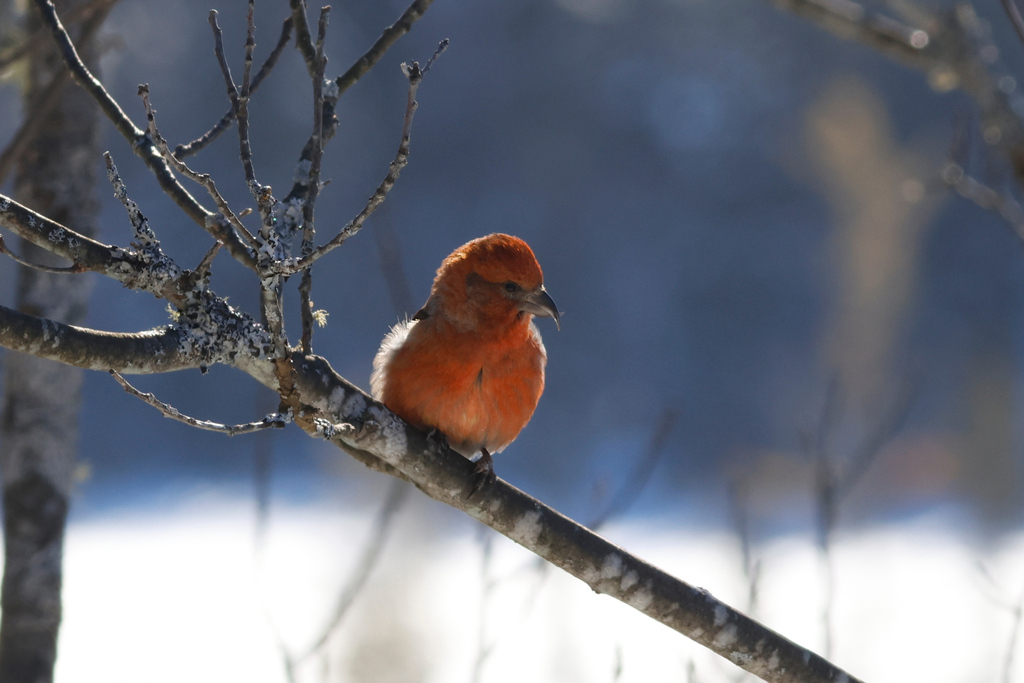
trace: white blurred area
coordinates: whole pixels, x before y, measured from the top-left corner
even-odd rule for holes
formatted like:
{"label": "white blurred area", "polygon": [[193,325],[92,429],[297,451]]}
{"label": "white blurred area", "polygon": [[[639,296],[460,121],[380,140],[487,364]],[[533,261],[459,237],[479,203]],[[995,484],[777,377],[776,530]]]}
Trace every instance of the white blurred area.
{"label": "white blurred area", "polygon": [[[325,503],[299,507],[274,506],[261,552],[256,554],[252,500],[211,494],[181,500],[175,508],[137,515],[125,510],[71,524],[66,547],[65,614],[56,673],[57,682],[287,681],[275,629],[294,655],[304,650],[317,638],[365,544],[375,510],[356,512]],[[295,668],[295,681],[456,682],[736,681],[753,679],[700,646],[557,570],[542,569],[531,553],[496,535],[485,563],[485,532],[471,519],[411,492],[396,518],[377,566],[327,647]],[[983,550],[949,529],[950,518],[930,517],[838,536],[831,560],[835,569],[833,661],[867,682],[882,683],[1024,680],[1024,652],[1013,661],[1011,678],[1002,679],[1013,630],[1011,607],[1019,601],[1024,567],[1024,535],[1011,535]],[[635,518],[604,530],[612,541],[741,609],[749,607],[739,543],[729,531],[708,531]],[[755,617],[790,638],[821,652],[823,583],[820,558],[810,537],[782,536],[752,549],[761,566]]]}

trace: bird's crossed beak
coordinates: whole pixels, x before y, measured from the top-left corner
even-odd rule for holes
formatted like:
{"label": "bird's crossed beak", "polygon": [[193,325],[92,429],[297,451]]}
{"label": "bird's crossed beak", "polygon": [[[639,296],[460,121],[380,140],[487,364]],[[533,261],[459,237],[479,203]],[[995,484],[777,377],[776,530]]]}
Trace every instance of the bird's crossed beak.
{"label": "bird's crossed beak", "polygon": [[538,317],[543,317],[552,318],[556,325],[556,329],[560,330],[559,319],[559,315],[556,304],[546,291],[542,285],[526,294],[520,305],[520,310],[531,314]]}

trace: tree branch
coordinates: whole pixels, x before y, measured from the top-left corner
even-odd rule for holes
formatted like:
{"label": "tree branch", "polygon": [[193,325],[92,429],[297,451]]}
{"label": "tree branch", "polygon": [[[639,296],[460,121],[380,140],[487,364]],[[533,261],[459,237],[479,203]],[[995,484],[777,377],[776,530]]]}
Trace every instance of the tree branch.
{"label": "tree branch", "polygon": [[308,432],[328,439],[351,454],[361,453],[379,459],[406,477],[430,497],[461,510],[601,592],[615,598],[683,634],[765,680],[774,683],[803,683],[857,680],[815,654],[799,646],[714,598],[706,591],[689,585],[632,555],[500,479],[480,496],[469,497],[474,487],[472,463],[449,449],[439,449],[421,432],[406,425],[383,406],[336,374],[324,358],[293,355],[297,386],[303,399],[321,412],[321,420],[296,420]]}
{"label": "tree branch", "polygon": [[159,410],[165,417],[178,421],[195,428],[222,433],[228,436],[253,433],[270,428],[284,428],[291,419],[277,412],[266,416],[260,421],[242,424],[228,425],[199,419],[183,414],[172,406],[157,399],[154,394],[141,391],[129,383],[115,370],[108,371],[126,392]]}
{"label": "tree branch", "polygon": [[993,72],[992,60],[984,56],[991,53],[991,39],[969,4],[958,4],[942,14],[931,18],[929,29],[911,27],[879,14],[868,11],[864,6],[851,0],[771,0],[777,7],[807,18],[840,37],[861,43],[887,56],[926,73],[933,87],[940,90],[960,89],[973,98],[981,113],[980,128],[987,143],[1000,151],[1010,163],[1018,182],[1024,183],[1024,121],[1016,111],[1024,109],[1020,94],[1000,88],[1000,77]]}
{"label": "tree branch", "polygon": [[[413,24],[419,20],[434,0],[415,0],[403,13],[396,22],[384,30],[382,34],[368,51],[363,55],[343,74],[336,79],[339,96],[355,83],[373,67],[394,43],[411,30]],[[294,3],[302,0],[293,0]]]}
{"label": "tree branch", "polygon": [[[176,146],[174,156],[178,159],[183,159],[197,153],[219,137],[231,124],[235,119],[235,113],[233,107],[222,116],[220,120],[208,131],[198,138],[189,143]],[[294,20],[290,17],[283,22],[278,42],[267,59],[253,78],[251,86],[251,92],[255,92],[261,83],[270,73],[290,39]]]}
{"label": "tree branch", "polygon": [[[195,222],[205,228],[212,213],[200,204],[176,179],[164,157],[158,153],[151,140],[133,123],[81,60],[71,40],[59,19],[51,0],[34,0],[43,22],[50,30],[58,46],[63,59],[72,77],[98,104],[106,116],[131,145],[133,152],[145,162],[166,194]],[[230,243],[231,237],[227,233],[224,238]]]}
{"label": "tree branch", "polygon": [[85,369],[103,371],[113,369],[126,374],[153,374],[200,367],[205,362],[210,362],[195,347],[189,348],[185,334],[179,329],[168,327],[130,334],[98,331],[41,318],[0,306],[0,346],[50,360]]}
{"label": "tree branch", "polygon": [[394,160],[389,164],[389,172],[357,216],[347,223],[335,237],[327,243],[298,259],[283,260],[274,265],[275,271],[284,274],[293,274],[309,267],[320,258],[339,246],[361,229],[366,220],[386,198],[408,161],[410,152],[411,128],[414,115],[418,106],[416,95],[423,76],[448,46],[448,40],[444,39],[422,70],[417,62],[402,64],[403,72],[409,80],[406,112],[404,117],[401,141]]}

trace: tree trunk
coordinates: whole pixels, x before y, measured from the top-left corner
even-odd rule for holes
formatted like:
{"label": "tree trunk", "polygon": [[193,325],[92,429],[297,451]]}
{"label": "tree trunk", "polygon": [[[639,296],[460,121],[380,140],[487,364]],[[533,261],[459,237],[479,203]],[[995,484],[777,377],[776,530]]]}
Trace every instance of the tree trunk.
{"label": "tree trunk", "polygon": [[[0,418],[0,458],[4,520],[5,563],[0,598],[0,683],[44,683],[52,680],[61,615],[62,556],[64,532],[75,467],[82,370],[12,352],[6,356],[2,414]],[[71,82],[55,49],[48,41],[31,52],[24,105],[25,117],[41,117],[39,130],[19,160],[15,182],[17,200],[87,235],[95,235],[98,207],[94,194],[99,153],[98,117],[92,100]],[[87,275],[59,275],[21,268],[18,276],[17,307],[25,313],[75,324],[84,323],[89,288]],[[103,10],[69,29],[87,63],[91,61],[90,37],[105,15]],[[18,249],[31,262],[65,266],[47,252],[23,242]],[[55,78],[64,81],[58,98],[43,96]],[[66,11],[81,0],[57,2],[58,11]],[[34,13],[27,18],[29,33],[38,25]]]}

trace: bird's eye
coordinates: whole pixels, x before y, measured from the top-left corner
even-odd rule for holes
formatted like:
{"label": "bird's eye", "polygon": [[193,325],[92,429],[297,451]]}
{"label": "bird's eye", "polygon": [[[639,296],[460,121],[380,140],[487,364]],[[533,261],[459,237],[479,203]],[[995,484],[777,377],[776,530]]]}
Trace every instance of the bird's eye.
{"label": "bird's eye", "polygon": [[520,289],[519,285],[515,283],[510,281],[510,282],[505,283],[504,287],[507,292],[513,293]]}

